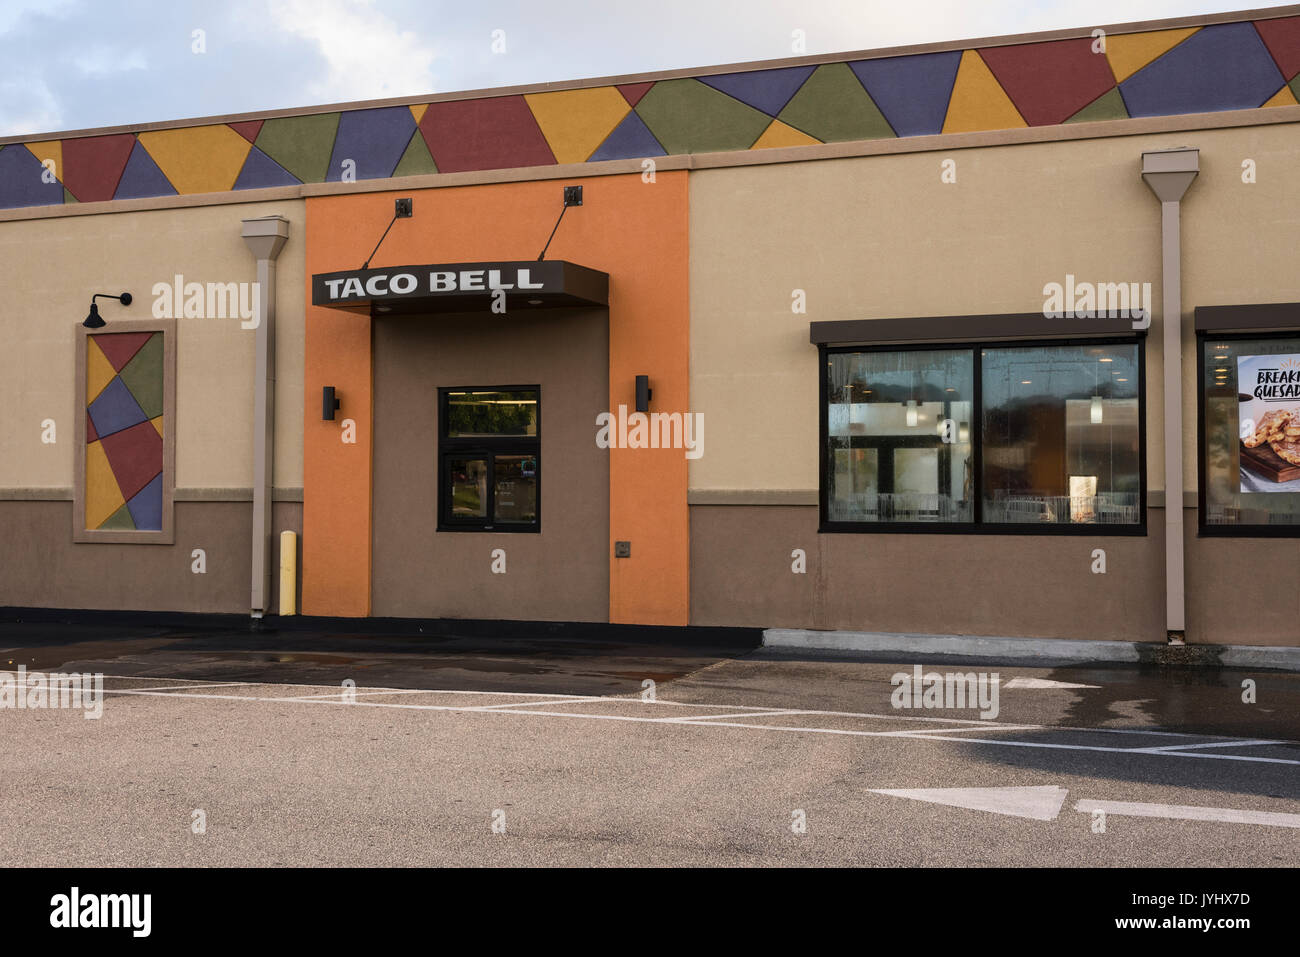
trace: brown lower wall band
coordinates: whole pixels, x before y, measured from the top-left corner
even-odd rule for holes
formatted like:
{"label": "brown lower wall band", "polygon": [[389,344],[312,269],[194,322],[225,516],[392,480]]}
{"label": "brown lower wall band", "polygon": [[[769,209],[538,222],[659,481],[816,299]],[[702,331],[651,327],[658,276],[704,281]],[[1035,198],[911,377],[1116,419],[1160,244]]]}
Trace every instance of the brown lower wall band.
{"label": "brown lower wall band", "polygon": [[[0,501],[0,528],[5,529],[6,555],[0,566],[0,607],[83,608],[118,610],[152,610],[244,614],[249,612],[251,563],[251,502],[176,502],[174,545],[72,543],[71,538],[73,504],[69,501]],[[301,535],[301,504],[277,501],[273,510],[272,564],[279,568],[279,531],[291,530]],[[205,573],[193,573],[193,549],[204,550]],[[271,608],[279,608],[278,574],[272,574]]]}
{"label": "brown lower wall band", "polygon": [[[1164,545],[1159,514],[1150,518],[1146,537],[1097,537],[1030,535],[818,534],[818,508],[803,506],[691,506],[691,624],[804,628],[912,634],[958,634],[1138,641],[1164,641]],[[1300,565],[1300,539],[1203,539],[1196,536],[1196,512],[1185,512],[1187,551],[1187,640],[1198,643],[1300,645],[1300,589],[1294,587]],[[1106,551],[1107,573],[1092,574],[1093,549]],[[806,553],[806,574],[792,572],[794,549]]]}

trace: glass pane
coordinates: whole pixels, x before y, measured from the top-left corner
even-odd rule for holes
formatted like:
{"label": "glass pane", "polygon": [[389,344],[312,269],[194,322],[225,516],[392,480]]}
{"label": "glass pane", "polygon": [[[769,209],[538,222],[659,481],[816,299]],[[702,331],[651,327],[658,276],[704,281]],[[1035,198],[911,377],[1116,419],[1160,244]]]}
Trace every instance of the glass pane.
{"label": "glass pane", "polygon": [[459,519],[484,518],[487,514],[487,461],[482,458],[450,456],[445,460],[448,471],[448,486],[451,491],[450,517]]}
{"label": "glass pane", "polygon": [[476,390],[448,392],[446,397],[447,421],[444,425],[447,437],[514,436],[537,436],[538,395],[536,391],[514,391]]}
{"label": "glass pane", "polygon": [[1137,344],[990,348],[983,351],[983,519],[989,523],[1140,524],[1139,372]]}
{"label": "glass pane", "polygon": [[1241,525],[1300,525],[1300,338],[1281,339],[1209,341],[1204,342],[1204,378],[1206,524]]}
{"label": "glass pane", "polygon": [[832,521],[877,522],[972,522],[971,427],[974,353],[969,349],[954,350],[845,353],[828,356],[828,518]]}
{"label": "glass pane", "polygon": [[496,455],[495,460],[495,522],[500,523],[530,523],[536,521],[536,507],[538,464],[537,457],[532,455]]}

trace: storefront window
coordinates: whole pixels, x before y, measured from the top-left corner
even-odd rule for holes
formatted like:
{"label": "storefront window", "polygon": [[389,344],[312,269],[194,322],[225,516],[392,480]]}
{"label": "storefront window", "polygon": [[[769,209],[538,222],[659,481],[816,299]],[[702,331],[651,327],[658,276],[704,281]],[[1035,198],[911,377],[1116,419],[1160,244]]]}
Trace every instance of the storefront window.
{"label": "storefront window", "polygon": [[1139,341],[1087,343],[995,344],[937,348],[840,349],[826,352],[823,518],[825,530],[862,530],[935,526],[934,530],[1075,530],[1098,526],[1131,533],[1143,529],[1142,350]]}
{"label": "storefront window", "polygon": [[1201,343],[1201,384],[1203,440],[1202,469],[1202,532],[1218,535],[1236,530],[1300,534],[1300,336],[1292,335],[1263,338],[1207,337]]}
{"label": "storefront window", "polygon": [[440,531],[539,531],[540,448],[539,427],[540,394],[537,387],[511,387],[503,388],[440,389]]}
{"label": "storefront window", "polygon": [[1137,345],[1124,344],[983,349],[982,354],[982,456],[983,520],[989,523],[1138,524],[1141,498]]}
{"label": "storefront window", "polygon": [[851,352],[828,357],[828,515],[831,521],[864,522],[968,522],[972,520],[970,423],[973,391],[973,357],[970,350]]}

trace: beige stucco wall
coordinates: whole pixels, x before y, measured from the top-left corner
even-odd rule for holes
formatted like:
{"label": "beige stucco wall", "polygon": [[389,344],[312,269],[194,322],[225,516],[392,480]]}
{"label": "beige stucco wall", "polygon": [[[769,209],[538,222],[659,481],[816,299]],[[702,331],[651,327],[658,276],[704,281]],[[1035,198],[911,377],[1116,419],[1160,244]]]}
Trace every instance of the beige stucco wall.
{"label": "beige stucco wall", "polygon": [[[132,293],[136,300],[127,308],[111,300],[98,300],[110,331],[115,320],[151,318],[153,285],[182,274],[187,282],[255,282],[257,266],[241,236],[241,219],[278,214],[290,220],[289,239],[279,257],[277,324],[275,484],[280,487],[302,487],[304,267],[304,204],[298,199],[258,204],[223,205],[0,222],[0,326],[5,332],[0,371],[0,489],[73,486],[75,430],[74,329],[86,315],[92,293]],[[238,319],[192,319],[177,320],[176,487],[250,487],[253,471],[254,331],[242,329]],[[43,445],[41,422],[55,419],[57,442]]]}
{"label": "beige stucco wall", "polygon": [[[1300,128],[1285,125],[918,153],[697,171],[691,177],[691,404],[708,422],[705,456],[691,463],[691,490],[817,489],[817,350],[808,343],[808,321],[1035,312],[1043,310],[1043,287],[1072,273],[1079,282],[1152,282],[1156,316],[1160,314],[1160,208],[1140,176],[1141,152],[1184,145],[1201,149],[1201,174],[1183,203],[1184,267],[1185,489],[1196,489],[1195,350],[1190,318],[1195,305],[1300,301],[1300,273],[1294,266],[1300,231],[1300,186],[1292,175],[1300,148]],[[1148,488],[1163,490],[1161,327],[1157,317],[1148,335]],[[1241,162],[1256,160],[1257,183],[1241,183]],[[807,294],[807,314],[792,314],[792,291]],[[957,183],[941,182],[943,160],[955,160]]]}

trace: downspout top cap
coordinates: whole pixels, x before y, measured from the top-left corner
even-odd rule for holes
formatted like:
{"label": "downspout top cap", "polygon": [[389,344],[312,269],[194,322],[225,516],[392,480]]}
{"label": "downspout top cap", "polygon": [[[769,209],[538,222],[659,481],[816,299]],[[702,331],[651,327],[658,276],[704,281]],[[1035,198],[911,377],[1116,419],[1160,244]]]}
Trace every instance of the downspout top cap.
{"label": "downspout top cap", "polygon": [[1179,202],[1199,173],[1199,150],[1194,148],[1177,148],[1166,150],[1143,152],[1142,176],[1147,185],[1162,203]]}
{"label": "downspout top cap", "polygon": [[1143,162],[1142,171],[1144,175],[1162,173],[1199,173],[1199,148],[1180,147],[1169,149],[1143,152],[1142,157]]}

